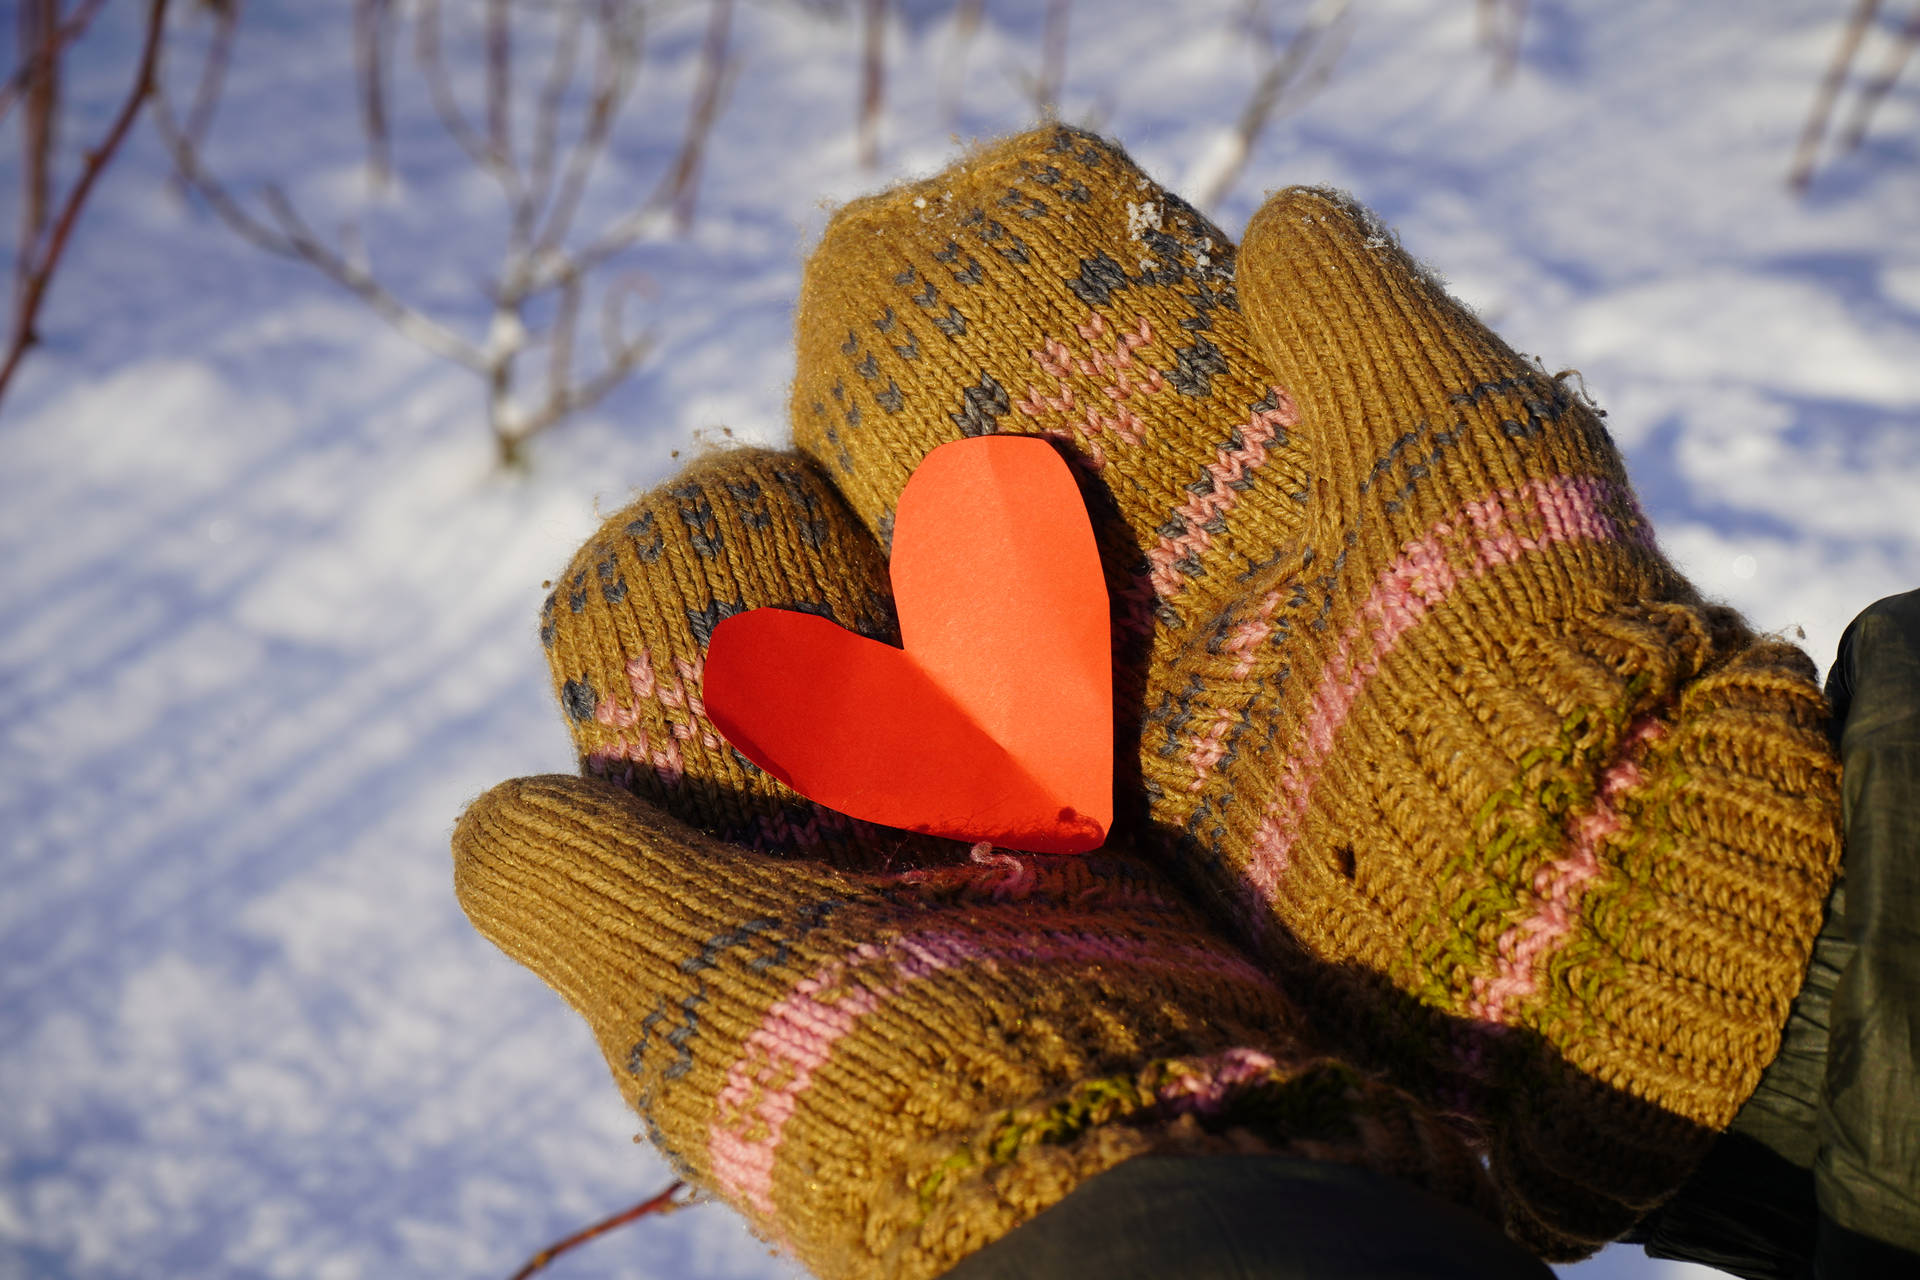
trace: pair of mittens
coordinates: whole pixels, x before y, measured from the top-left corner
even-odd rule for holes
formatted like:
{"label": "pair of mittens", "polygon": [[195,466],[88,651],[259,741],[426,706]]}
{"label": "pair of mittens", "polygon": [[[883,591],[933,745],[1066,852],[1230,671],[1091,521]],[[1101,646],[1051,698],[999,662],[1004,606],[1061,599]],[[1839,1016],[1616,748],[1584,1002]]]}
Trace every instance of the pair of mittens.
{"label": "pair of mittens", "polygon": [[[1772,1057],[1838,855],[1836,773],[1810,663],[1698,597],[1659,554],[1595,409],[1480,326],[1355,205],[1326,191],[1283,191],[1256,216],[1243,251],[1101,139],[1052,127],[986,148],[932,179],[853,203],[834,217],[802,285],[793,417],[798,454],[718,454],[613,518],[579,554],[542,614],[542,635],[588,781],[539,784],[550,808],[599,815],[524,838],[554,856],[492,860],[496,814],[518,814],[524,783],[482,798],[456,834],[463,900],[480,928],[559,987],[600,1031],[616,1076],[687,1168],[828,1274],[927,1249],[921,1192],[925,1156],[835,1165],[827,1110],[857,1104],[912,1118],[899,1149],[977,1159],[983,1116],[1057,1111],[1086,1081],[1131,1078],[1134,1104],[1047,1151],[1157,1143],[1164,1126],[1283,1150],[1384,1106],[1426,1145],[1427,1164],[1351,1145],[1338,1155],[1449,1184],[1461,1151],[1427,1117],[1443,1111],[1486,1152],[1508,1230],[1548,1258],[1576,1257],[1615,1235],[1682,1178]],[[1231,968],[1243,951],[1286,992],[1234,1007],[1203,986],[1101,985],[1108,960],[983,950],[905,981],[892,945],[934,927],[997,929],[967,893],[931,908],[901,888],[916,876],[1042,884],[1065,867],[873,827],[814,806],[753,767],[716,733],[700,699],[705,646],[720,619],[764,605],[814,612],[875,638],[895,638],[883,561],[906,476],[939,443],[992,432],[1051,438],[1079,475],[1114,605],[1118,850],[1079,867],[1179,908],[1178,947]],[[1167,1062],[1272,1062],[1258,1089],[1313,1077],[1329,1051],[1412,1094],[1328,1091],[1326,1116],[1281,1105],[1278,1127],[1167,1113],[1138,1082]],[[715,1173],[713,1136],[764,1104],[788,1118],[781,1142],[746,1146],[768,1169],[764,1204]],[[991,1000],[899,1058],[865,1044],[902,1036],[883,1010],[951,983]],[[710,901],[736,865],[792,892],[655,935],[645,903]],[[1065,1193],[1088,1168],[1065,1158],[1045,1194],[1001,1196],[992,1165],[969,1164],[997,1231]],[[778,939],[733,953],[749,995],[717,1002],[692,980],[710,941],[749,930]],[[737,1067],[787,1014],[846,1030],[791,1062]],[[1111,907],[1069,927],[1072,903],[1020,898],[1048,936],[1145,936]],[[579,883],[620,927],[606,965],[581,961]],[[537,903],[544,949],[500,924],[499,885]],[[813,921],[821,901],[864,901],[851,933]],[[977,1080],[941,1065],[998,1056],[1029,1064]],[[1051,1010],[1037,1039],[1022,1005]]]}

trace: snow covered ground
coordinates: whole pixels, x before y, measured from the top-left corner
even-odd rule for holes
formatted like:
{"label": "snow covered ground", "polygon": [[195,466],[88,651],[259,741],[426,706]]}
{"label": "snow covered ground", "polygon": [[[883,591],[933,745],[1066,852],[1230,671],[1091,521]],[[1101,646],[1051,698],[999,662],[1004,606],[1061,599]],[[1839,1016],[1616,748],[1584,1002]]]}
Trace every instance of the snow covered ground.
{"label": "snow covered ground", "polygon": [[[473,377],[411,346],[324,278],[251,249],[169,190],[163,151],[143,124],[96,194],[0,424],[0,1278],[505,1276],[532,1248],[663,1185],[582,1024],[468,928],[452,899],[445,839],[460,804],[499,778],[569,763],[533,629],[542,586],[604,510],[663,477],[702,431],[780,439],[797,269],[831,202],[954,157],[956,140],[1026,124],[1020,81],[1038,67],[1040,4],[990,3],[954,121],[938,100],[951,39],[947,3],[908,3],[891,32],[881,174],[855,164],[856,28],[790,2],[759,0],[736,15],[738,74],[713,138],[692,235],[652,237],[625,259],[650,281],[638,313],[661,340],[652,361],[603,407],[536,444],[530,475],[495,468]],[[1323,94],[1270,131],[1216,217],[1236,231],[1267,188],[1302,180],[1347,186],[1378,209],[1520,348],[1585,371],[1666,544],[1698,581],[1770,628],[1799,628],[1822,665],[1854,611],[1920,581],[1920,186],[1915,79],[1893,94],[1864,152],[1824,170],[1804,200],[1782,188],[1791,143],[1848,6],[1840,0],[1535,2],[1517,75],[1496,89],[1466,0],[1358,0],[1349,47]],[[497,197],[444,139],[402,55],[394,107],[402,185],[366,204],[346,6],[255,1],[209,151],[238,191],[279,180],[327,234],[357,208],[378,270],[480,336],[476,294],[502,236]],[[1177,189],[1209,173],[1257,69],[1232,0],[1081,2],[1073,11],[1063,115],[1110,132]],[[704,22],[702,6],[660,3],[634,105],[585,224],[643,196],[678,143]],[[748,1277],[788,1274],[722,1210],[709,1206],[614,1236],[556,1266],[560,1276]],[[95,131],[115,104],[136,44],[135,5],[112,4],[70,65],[74,138]],[[1682,1273],[1619,1247],[1569,1272],[1583,1280]],[[1308,7],[1272,3],[1284,32]]]}

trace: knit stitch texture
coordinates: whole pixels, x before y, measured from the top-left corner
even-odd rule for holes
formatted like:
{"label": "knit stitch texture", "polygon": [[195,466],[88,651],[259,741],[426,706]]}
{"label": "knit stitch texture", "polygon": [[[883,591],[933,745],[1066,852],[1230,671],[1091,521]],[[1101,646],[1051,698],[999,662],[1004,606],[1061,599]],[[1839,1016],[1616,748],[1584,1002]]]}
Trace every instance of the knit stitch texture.
{"label": "knit stitch texture", "polygon": [[[874,828],[815,807],[752,767],[712,732],[698,693],[706,640],[721,617],[765,604],[817,612],[874,638],[894,638],[883,567],[894,502],[920,457],[948,439],[1009,430],[1054,438],[1082,480],[1114,603],[1118,842],[1144,848],[1307,1009],[1316,1037],[1448,1115],[1486,1153],[1511,1234],[1551,1260],[1578,1257],[1618,1234],[1675,1187],[1743,1102],[1776,1049],[1838,859],[1836,770],[1809,661],[1696,593],[1660,554],[1598,413],[1569,383],[1516,354],[1448,296],[1368,213],[1335,192],[1283,191],[1255,217],[1244,252],[1102,139],[1051,126],[986,148],[937,177],[853,203],[834,217],[804,276],[793,409],[798,456],[742,452],[708,460],[613,518],[576,558],[543,613],[542,634],[583,767],[694,829],[654,827],[624,860],[741,847],[818,860],[810,876],[980,875],[963,846]],[[512,930],[497,934],[589,1013],[620,1075],[646,1010],[607,1003],[612,973],[643,992],[668,989],[683,957],[641,961],[626,941],[576,975]],[[1123,1040],[1161,1046],[1128,1061],[1138,1100],[1149,1065],[1252,1047],[1267,1014],[1226,1037],[1166,1029],[1164,1008],[1207,1009],[1167,990]],[[996,1108],[1069,1097],[1110,1046],[1030,1076]],[[897,891],[835,880],[876,937],[913,936]],[[901,1148],[978,1152],[981,1112]],[[721,1061],[781,996],[763,985],[729,1024]],[[707,919],[716,930],[807,913],[825,884],[755,915]],[[1122,1125],[1130,1144],[1167,1117],[1150,1106]],[[497,876],[551,885],[537,858]],[[1015,985],[1002,1013],[1030,1000],[1071,1002]],[[809,962],[842,964],[849,934]],[[865,989],[897,994],[884,961]],[[616,823],[567,847],[608,847]],[[696,1139],[667,1140],[699,1172]],[[996,951],[996,973],[1038,962]]]}
{"label": "knit stitch texture", "polygon": [[1050,857],[987,853],[961,866],[890,874],[846,874],[807,860],[755,854],[696,833],[600,780],[550,776],[501,784],[467,810],[453,838],[461,903],[481,931],[552,984],[591,1024],[623,1093],[682,1176],[738,1208],[758,1232],[824,1277],[933,1277],[1058,1201],[1084,1180],[1138,1154],[1267,1151],[1361,1164],[1489,1211],[1484,1174],[1455,1133],[1401,1093],[1307,1049],[1292,1011],[1270,979],[1206,929],[1165,880],[1137,860],[1111,853]]}
{"label": "knit stitch texture", "polygon": [[1335,193],[1296,189],[1272,198],[1251,224],[1238,284],[1266,364],[1292,401],[1317,476],[1306,531],[1199,643],[1175,660],[1185,696],[1148,729],[1154,822],[1190,867],[1232,904],[1262,952],[1295,975],[1338,1042],[1479,1128],[1508,1201],[1511,1231],[1549,1258],[1577,1257],[1622,1231],[1680,1180],[1757,1084],[1800,984],[1838,857],[1836,771],[1812,664],[1792,645],[1754,635],[1732,611],[1705,603],[1660,554],[1597,412],[1572,388],[1517,355],[1442,291],[1367,212]]}
{"label": "knit stitch texture", "polygon": [[500,784],[466,810],[454,835],[456,892],[477,929],[550,983],[592,1026],[620,1089],[681,1175],[737,1207],[758,1231],[825,1277],[932,1277],[1070,1193],[1081,1181],[1137,1155],[1161,1152],[1275,1152],[1366,1165],[1498,1217],[1489,1182],[1458,1133],[1417,1102],[1320,1050],[1275,982],[1208,926],[1160,871],[1114,848],[1079,857],[1022,856],[902,835],[819,811],[743,761],[714,732],[699,694],[703,659],[716,617],[763,605],[805,608],[888,637],[892,622],[879,549],[806,458],[747,450],[712,455],[609,519],[578,555],[541,617],[556,689],[589,776],[532,778]]}
{"label": "knit stitch texture", "polygon": [[1297,985],[1340,1046],[1460,1118],[1486,1147],[1517,1237],[1552,1259],[1584,1256],[1672,1190],[1753,1089],[1797,989],[1838,859],[1836,769],[1809,660],[1698,595],[1660,554],[1598,413],[1573,387],[1513,352],[1445,293],[1367,212],[1333,192],[1284,191],[1256,217],[1242,252],[1106,142],[1055,127],[994,145],[934,178],[852,204],[832,222],[802,285],[795,434],[879,537],[913,463],[944,440],[990,431],[1042,432],[1057,440],[1083,476],[1114,598],[1121,829],[1159,851],[1215,916]]}
{"label": "knit stitch texture", "polygon": [[1107,571],[1120,643],[1216,610],[1242,573],[1271,554],[1271,540],[1300,529],[1308,462],[1287,434],[1288,410],[1271,386],[1233,293],[1234,251],[1231,239],[1103,139],[1057,126],[989,145],[933,178],[853,202],[836,213],[804,274],[797,324],[798,368],[791,405],[796,446],[817,459],[861,520],[886,544],[896,499],[921,457],[947,440],[990,433],[1040,435],[1058,441],[1084,481]]}

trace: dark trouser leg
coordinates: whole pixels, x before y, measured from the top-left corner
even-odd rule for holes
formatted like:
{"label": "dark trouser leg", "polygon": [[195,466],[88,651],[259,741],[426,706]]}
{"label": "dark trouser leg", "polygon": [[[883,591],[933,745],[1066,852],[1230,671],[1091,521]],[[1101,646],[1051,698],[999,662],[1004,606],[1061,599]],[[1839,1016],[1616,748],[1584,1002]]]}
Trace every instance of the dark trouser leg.
{"label": "dark trouser leg", "polygon": [[1552,1280],[1548,1269],[1473,1213],[1395,1179],[1359,1168],[1289,1157],[1224,1155],[1204,1157],[1143,1157],[1129,1161],[1080,1186],[1071,1196],[947,1272],[946,1280],[1519,1280]]}

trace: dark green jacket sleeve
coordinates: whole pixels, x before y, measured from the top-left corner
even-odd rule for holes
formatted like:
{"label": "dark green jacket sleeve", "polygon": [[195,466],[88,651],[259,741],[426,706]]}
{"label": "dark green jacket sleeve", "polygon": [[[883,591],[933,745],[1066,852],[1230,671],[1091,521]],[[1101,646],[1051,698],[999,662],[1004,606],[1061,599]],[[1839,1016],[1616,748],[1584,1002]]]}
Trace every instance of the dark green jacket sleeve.
{"label": "dark green jacket sleeve", "polygon": [[[1814,1182],[1822,1222],[1817,1276],[1857,1276],[1876,1243],[1920,1255],[1920,590],[1878,602],[1850,625],[1829,679],[1829,694],[1842,721],[1843,811],[1846,830],[1844,933],[1851,952],[1832,996],[1832,1029],[1819,1115]],[[1909,1256],[1903,1276],[1920,1276],[1920,1256]]]}
{"label": "dark green jacket sleeve", "polygon": [[1828,680],[1842,767],[1846,857],[1802,991],[1794,1002],[1780,1051],[1748,1103],[1687,1184],[1632,1235],[1652,1256],[1698,1262],[1752,1280],[1865,1280],[1920,1277],[1920,597],[1920,590],[1877,602],[1849,625]]}

